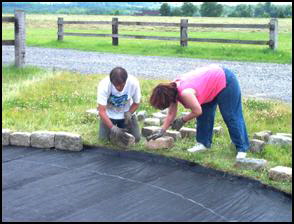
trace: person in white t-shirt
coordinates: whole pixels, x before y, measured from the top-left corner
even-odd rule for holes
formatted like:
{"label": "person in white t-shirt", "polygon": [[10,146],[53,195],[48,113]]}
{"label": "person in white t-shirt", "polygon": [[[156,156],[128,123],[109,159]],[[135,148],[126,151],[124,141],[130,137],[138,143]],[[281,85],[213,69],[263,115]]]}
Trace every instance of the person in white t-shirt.
{"label": "person in white t-shirt", "polygon": [[134,76],[128,75],[126,70],[121,67],[115,67],[110,73],[110,75],[99,82],[97,90],[97,98],[98,110],[101,120],[100,118],[99,138],[101,139],[110,140],[115,143],[115,141],[119,141],[125,144],[128,140],[127,136],[125,135],[125,131],[131,134],[135,137],[135,141],[139,142],[141,137],[138,122],[135,114],[134,113],[138,108],[140,103],[141,97],[141,92],[139,82]]}

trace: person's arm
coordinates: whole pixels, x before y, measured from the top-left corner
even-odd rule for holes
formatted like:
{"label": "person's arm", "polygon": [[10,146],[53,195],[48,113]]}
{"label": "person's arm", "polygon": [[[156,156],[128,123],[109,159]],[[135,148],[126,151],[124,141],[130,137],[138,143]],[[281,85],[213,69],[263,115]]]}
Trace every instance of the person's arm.
{"label": "person's arm", "polygon": [[182,93],[182,100],[183,102],[186,106],[187,107],[191,109],[191,112],[187,115],[183,117],[184,122],[186,122],[192,119],[201,115],[202,113],[202,109],[200,104],[198,100],[197,101],[196,93],[194,89],[185,89]]}
{"label": "person's arm", "polygon": [[99,104],[98,105],[98,112],[102,120],[106,125],[107,127],[111,129],[113,125],[113,124],[106,113],[106,106]]}
{"label": "person's arm", "polygon": [[177,109],[178,103],[176,102],[177,103],[172,103],[169,108],[168,111],[168,113],[166,119],[165,118],[164,122],[162,126],[162,130],[163,128],[165,132],[169,127],[175,118],[177,113]]}

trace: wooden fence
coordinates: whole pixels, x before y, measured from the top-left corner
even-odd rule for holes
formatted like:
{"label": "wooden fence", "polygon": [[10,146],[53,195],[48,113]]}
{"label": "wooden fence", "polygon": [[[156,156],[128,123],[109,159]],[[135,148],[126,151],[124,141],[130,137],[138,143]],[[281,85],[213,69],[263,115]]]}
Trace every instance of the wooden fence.
{"label": "wooden fence", "polygon": [[2,22],[9,22],[14,23],[14,36],[15,36],[14,40],[2,40],[2,45],[14,45],[15,49],[15,63],[16,67],[22,67],[25,63],[25,36],[25,11],[23,10],[15,10],[14,17],[2,17]]}
{"label": "wooden fence", "polygon": [[[272,49],[277,49],[278,43],[278,23],[277,19],[271,19],[268,24],[212,24],[192,23],[188,24],[188,19],[181,19],[180,23],[149,22],[119,22],[117,18],[112,18],[112,21],[64,21],[63,18],[58,18],[57,25],[58,23],[58,40],[63,40],[64,36],[82,36],[105,37],[112,37],[112,45],[118,45],[119,38],[151,39],[158,40],[180,40],[180,46],[188,46],[188,41],[195,42],[209,42],[226,43],[247,44],[268,45]],[[188,27],[198,27],[221,28],[241,28],[264,29],[269,29],[269,41],[259,40],[243,40],[221,39],[197,38],[188,38]],[[180,37],[145,36],[141,35],[128,35],[118,34],[118,25],[126,25],[149,26],[175,26],[180,27]],[[112,34],[98,34],[76,33],[72,33],[64,32],[64,24],[112,24]]]}

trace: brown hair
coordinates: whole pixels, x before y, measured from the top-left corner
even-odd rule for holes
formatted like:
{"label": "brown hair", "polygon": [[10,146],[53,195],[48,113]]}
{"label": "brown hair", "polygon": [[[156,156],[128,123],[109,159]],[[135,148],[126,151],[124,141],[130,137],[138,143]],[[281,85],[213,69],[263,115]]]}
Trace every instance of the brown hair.
{"label": "brown hair", "polygon": [[117,85],[122,84],[126,82],[128,76],[127,72],[124,68],[120,67],[115,67],[110,73],[110,80],[112,84]]}
{"label": "brown hair", "polygon": [[153,89],[152,94],[150,98],[150,104],[154,107],[158,109],[162,110],[169,107],[171,103],[176,103],[178,94],[176,83],[172,82],[166,84],[162,83],[158,85]]}

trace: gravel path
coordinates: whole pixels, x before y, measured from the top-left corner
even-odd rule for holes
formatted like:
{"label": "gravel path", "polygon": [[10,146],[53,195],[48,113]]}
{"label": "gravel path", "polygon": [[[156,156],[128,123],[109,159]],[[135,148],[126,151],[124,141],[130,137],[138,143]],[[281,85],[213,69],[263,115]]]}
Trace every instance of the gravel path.
{"label": "gravel path", "polygon": [[[88,52],[68,49],[60,49],[33,47],[26,47],[26,64],[49,68],[53,68],[73,71],[85,74],[109,74],[112,68],[119,66],[124,67],[129,73],[138,77],[143,77],[149,79],[166,79],[170,80],[174,79],[177,75],[210,63],[220,63],[232,70],[238,77],[243,95],[264,98],[280,100],[288,103],[292,103],[292,64],[255,63],[251,62],[242,62],[198,59],[170,57],[152,56],[143,56],[107,53]],[[14,46],[2,46],[2,64],[9,64],[14,63]]]}

